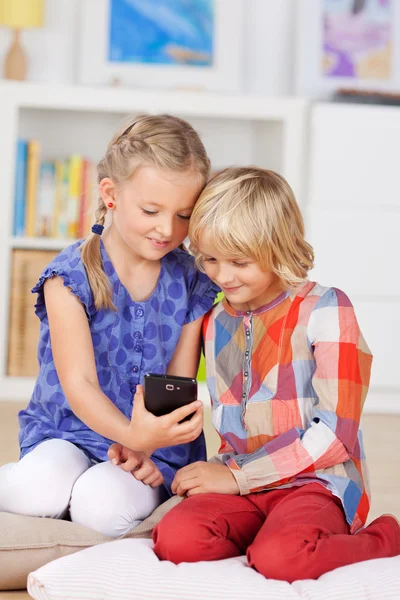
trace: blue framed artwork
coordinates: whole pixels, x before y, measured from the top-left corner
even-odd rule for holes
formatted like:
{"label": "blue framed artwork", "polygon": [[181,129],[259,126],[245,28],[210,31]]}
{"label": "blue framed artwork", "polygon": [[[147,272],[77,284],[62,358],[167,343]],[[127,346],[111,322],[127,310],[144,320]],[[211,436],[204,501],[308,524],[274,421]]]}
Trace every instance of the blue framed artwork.
{"label": "blue framed artwork", "polygon": [[243,0],[82,0],[80,82],[90,84],[109,84],[117,82],[121,85],[143,87],[180,87],[227,91],[240,91],[241,83],[242,32],[243,26]]}
{"label": "blue framed artwork", "polygon": [[208,67],[213,65],[215,7],[214,0],[151,0],[151,3],[145,0],[110,0],[109,58],[111,62],[175,65],[185,64]]}

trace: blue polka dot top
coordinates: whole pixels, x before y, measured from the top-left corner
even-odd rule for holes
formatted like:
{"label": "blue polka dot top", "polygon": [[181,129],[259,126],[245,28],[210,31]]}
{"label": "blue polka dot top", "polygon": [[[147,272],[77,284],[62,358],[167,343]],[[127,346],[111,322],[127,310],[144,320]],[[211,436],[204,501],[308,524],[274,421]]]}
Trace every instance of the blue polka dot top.
{"label": "blue polka dot top", "polygon": [[[106,461],[108,449],[112,441],[92,431],[73,413],[63,392],[54,363],[43,287],[46,279],[56,276],[62,277],[64,282],[79,299],[85,309],[93,342],[98,379],[102,390],[126,417],[130,418],[136,385],[142,383],[145,372],[165,373],[173,354],[184,325],[200,317],[210,309],[219,290],[207,277],[196,269],[193,257],[178,248],[161,259],[161,270],[155,291],[146,301],[134,302],[119,279],[101,241],[101,252],[104,269],[111,283],[116,311],[96,309],[80,251],[80,241],[63,250],[46,268],[32,291],[38,294],[35,310],[41,322],[38,355],[40,370],[31,399],[26,409],[19,413],[21,458],[44,440],[55,438],[64,439],[76,445],[95,461]],[[156,450],[152,458],[164,475],[166,490],[171,493],[170,487],[176,470],[192,462],[206,459],[204,438],[203,434],[193,443]]]}

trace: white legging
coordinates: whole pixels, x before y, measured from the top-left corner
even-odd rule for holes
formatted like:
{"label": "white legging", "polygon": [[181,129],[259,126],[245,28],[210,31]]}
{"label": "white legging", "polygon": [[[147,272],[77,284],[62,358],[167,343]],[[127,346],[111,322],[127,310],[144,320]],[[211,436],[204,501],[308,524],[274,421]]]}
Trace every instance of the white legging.
{"label": "white legging", "polygon": [[18,462],[0,466],[0,511],[32,516],[62,518],[69,510],[72,521],[86,526],[113,537],[121,536],[144,519],[163,501],[165,492],[162,487],[154,489],[135,479],[133,475],[108,462],[93,465],[85,453],[68,441],[57,439],[45,440]]}

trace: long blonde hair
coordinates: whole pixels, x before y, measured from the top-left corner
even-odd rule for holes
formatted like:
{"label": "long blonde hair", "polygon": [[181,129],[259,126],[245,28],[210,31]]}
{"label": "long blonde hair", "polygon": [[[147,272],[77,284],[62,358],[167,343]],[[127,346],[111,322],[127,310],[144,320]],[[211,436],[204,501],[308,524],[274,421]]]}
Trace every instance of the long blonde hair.
{"label": "long blonde hair", "polygon": [[227,256],[248,257],[260,264],[263,269],[272,271],[279,277],[286,288],[296,287],[306,280],[308,271],[313,267],[314,255],[313,248],[304,240],[304,226],[302,216],[291,188],[285,179],[275,172],[254,167],[237,168],[233,167],[222,171],[213,178],[204,189],[196,204],[190,220],[189,230],[190,248],[195,255],[198,267],[202,269],[201,255],[199,249],[201,238],[205,233],[221,253]]}
{"label": "long blonde hair", "polygon": [[[104,178],[110,177],[116,186],[120,186],[130,180],[141,166],[150,166],[172,172],[184,172],[192,169],[205,184],[209,175],[210,162],[205,149],[197,133],[185,120],[169,115],[142,115],[130,119],[121,130],[114,135],[109,144],[105,155],[97,165],[98,179],[99,184]],[[86,269],[96,308],[106,308],[115,309],[108,279],[104,271],[100,251],[100,236],[93,232],[81,246],[82,259]],[[95,223],[104,226],[107,209],[100,196],[95,216]]]}

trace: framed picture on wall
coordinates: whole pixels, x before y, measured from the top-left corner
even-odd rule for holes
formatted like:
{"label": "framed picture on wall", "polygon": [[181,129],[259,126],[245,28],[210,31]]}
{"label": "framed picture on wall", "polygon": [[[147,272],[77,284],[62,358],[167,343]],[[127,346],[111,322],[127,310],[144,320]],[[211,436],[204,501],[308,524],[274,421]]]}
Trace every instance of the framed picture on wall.
{"label": "framed picture on wall", "polygon": [[98,84],[161,88],[180,88],[222,91],[239,91],[241,87],[242,57],[243,0],[81,0],[81,38],[79,62],[79,81],[83,84]]}
{"label": "framed picture on wall", "polygon": [[307,96],[325,97],[338,89],[368,90],[382,92],[400,92],[400,2],[396,0],[299,0],[297,4],[296,93]]}

